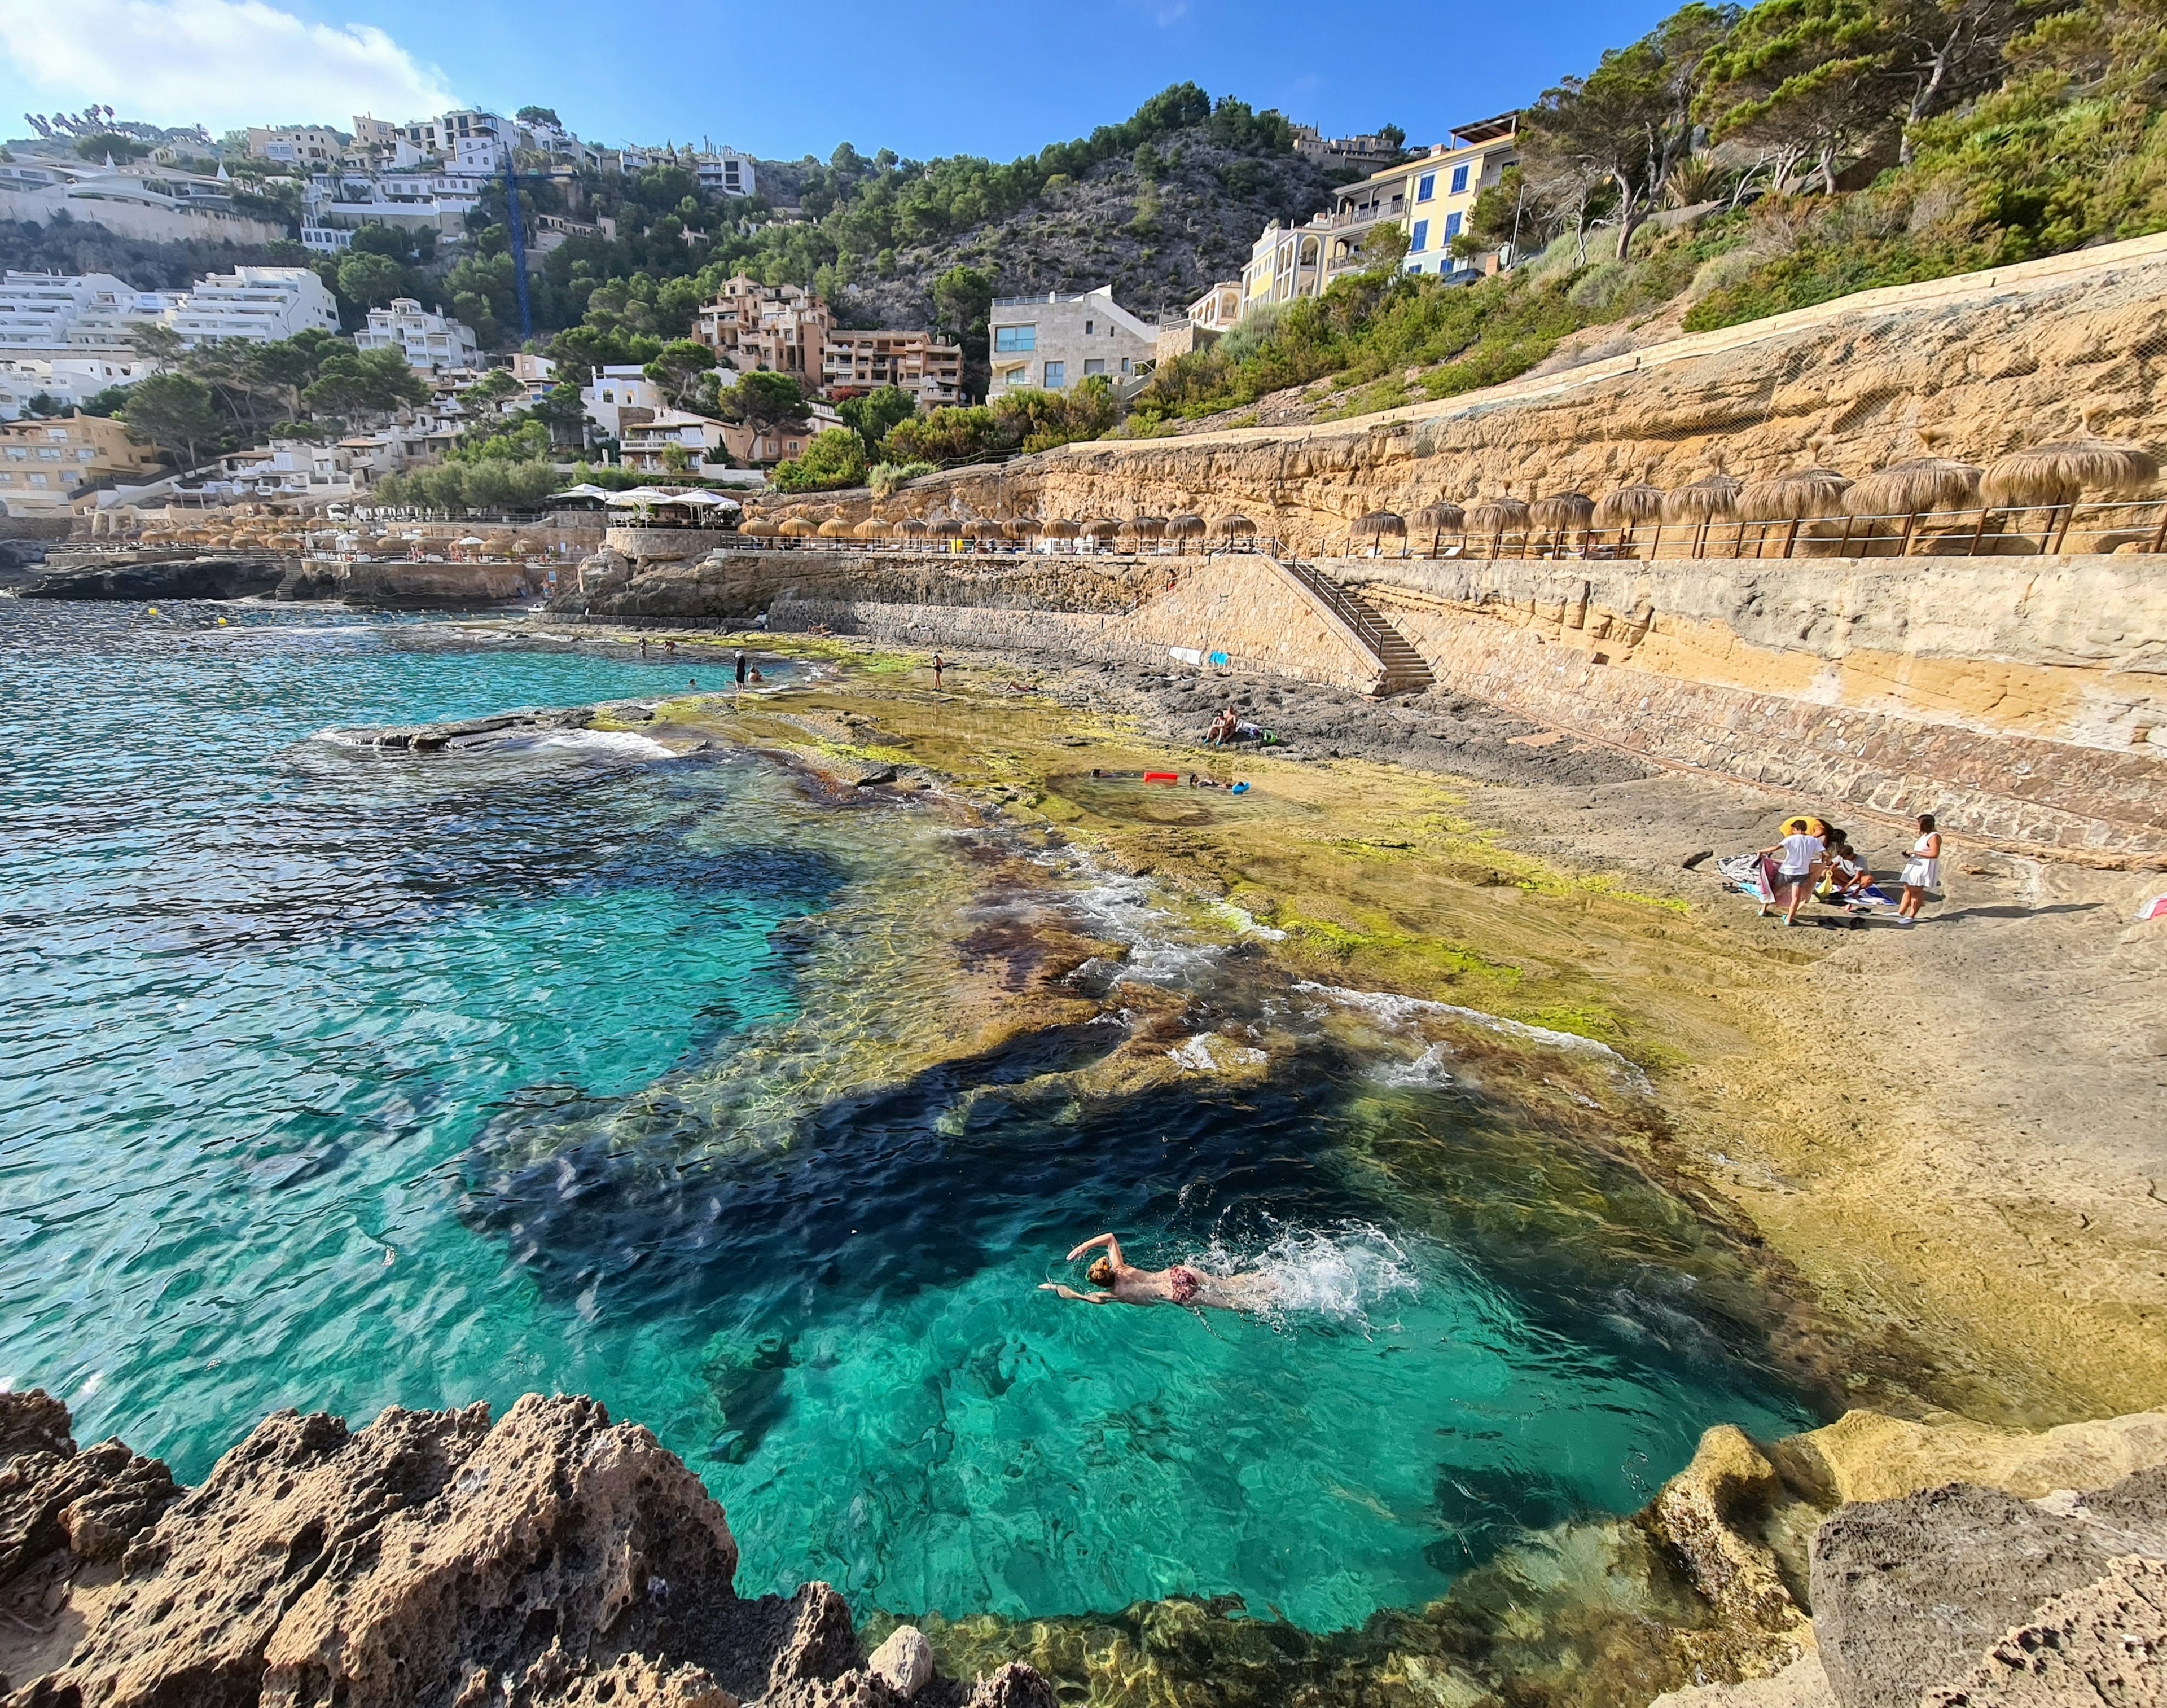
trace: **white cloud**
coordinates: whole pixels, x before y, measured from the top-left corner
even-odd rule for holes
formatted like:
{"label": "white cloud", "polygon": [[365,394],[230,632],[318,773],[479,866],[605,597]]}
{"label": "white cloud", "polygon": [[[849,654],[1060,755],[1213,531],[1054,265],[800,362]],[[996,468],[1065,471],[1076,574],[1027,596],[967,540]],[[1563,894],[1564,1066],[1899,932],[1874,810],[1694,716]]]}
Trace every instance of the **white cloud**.
{"label": "white cloud", "polygon": [[215,132],[244,124],[307,121],[345,126],[357,112],[400,120],[458,106],[440,70],[419,62],[382,29],[368,24],[331,25],[312,23],[259,0],[0,0],[0,51],[34,101],[70,106],[95,101],[112,105],[120,117],[169,124],[202,123]]}

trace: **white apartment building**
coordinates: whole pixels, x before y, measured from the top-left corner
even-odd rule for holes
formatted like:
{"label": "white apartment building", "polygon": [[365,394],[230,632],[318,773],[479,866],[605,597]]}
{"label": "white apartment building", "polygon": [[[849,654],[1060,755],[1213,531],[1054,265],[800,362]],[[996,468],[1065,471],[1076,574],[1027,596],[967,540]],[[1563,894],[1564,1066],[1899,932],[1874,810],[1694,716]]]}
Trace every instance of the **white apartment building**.
{"label": "white apartment building", "polygon": [[0,420],[19,420],[32,399],[42,397],[71,410],[96,394],[114,387],[128,385],[156,370],[157,363],[128,353],[110,351],[72,356],[0,356]]}
{"label": "white apartment building", "polygon": [[727,148],[718,151],[701,153],[694,158],[696,176],[703,191],[730,196],[749,196],[755,193],[756,176],[753,158]]}
{"label": "white apartment building", "polygon": [[117,297],[131,288],[112,275],[66,276],[9,270],[0,281],[0,352],[65,350],[69,335],[85,311],[100,294]]}
{"label": "white apartment building", "polygon": [[339,325],[336,301],[313,271],[306,268],[241,266],[230,273],[209,275],[199,282],[174,314],[171,325],[189,346],[213,339],[238,338],[266,342],[289,339],[310,326],[336,334]]}
{"label": "white apartment building", "polygon": [[1156,360],[1157,328],[1118,305],[1107,286],[1078,295],[998,299],[993,301],[990,326],[992,394],[1018,389],[1070,389],[1087,378],[1103,376],[1113,383],[1133,377],[1138,366]]}
{"label": "white apartment building", "polygon": [[[659,389],[645,378],[640,365],[607,365],[596,369],[591,383],[580,390],[585,415],[607,437],[623,440],[625,426],[650,420],[665,407]],[[633,415],[630,424],[625,420],[628,411]]]}
{"label": "white apartment building", "polygon": [[430,372],[445,368],[474,368],[479,365],[479,341],[474,332],[457,320],[423,309],[417,299],[395,299],[389,307],[369,309],[367,325],[355,335],[356,348],[363,351],[391,348],[401,351],[411,368]]}
{"label": "white apartment building", "polygon": [[0,281],[0,356],[17,352],[54,355],[65,352],[127,352],[131,331],[143,325],[167,321],[185,298],[183,293],[140,292],[112,275],[67,276],[8,271]]}

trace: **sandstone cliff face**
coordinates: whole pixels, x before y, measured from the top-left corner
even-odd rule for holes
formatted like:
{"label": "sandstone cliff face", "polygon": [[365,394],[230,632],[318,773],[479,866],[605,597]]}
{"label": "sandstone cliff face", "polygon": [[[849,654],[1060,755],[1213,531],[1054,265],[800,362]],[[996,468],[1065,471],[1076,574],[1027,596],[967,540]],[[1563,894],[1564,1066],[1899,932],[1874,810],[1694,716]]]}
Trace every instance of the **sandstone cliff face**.
{"label": "sandstone cliff face", "polygon": [[[882,514],[1084,516],[1241,511],[1300,553],[1343,546],[1352,519],[1377,507],[1407,515],[1436,499],[1582,489],[1592,495],[1639,479],[1680,486],[1718,464],[1746,479],[1803,465],[1809,441],[1821,441],[1816,460],[1854,476],[1921,451],[1918,427],[1939,431],[1937,452],[1980,462],[2025,444],[2074,435],[2084,408],[2097,432],[2167,446],[2167,373],[2160,361],[2159,301],[2167,295],[2167,238],[2149,238],[1993,272],[1878,292],[1443,401],[1318,426],[1237,430],[1160,440],[1095,442],[913,483]],[[763,508],[861,516],[871,506],[863,494]]]}
{"label": "sandstone cliff face", "polygon": [[[51,1592],[102,1559],[119,1559],[119,1573],[71,1652],[8,1699],[8,1708],[145,1708],[178,1703],[293,1708],[477,1708],[482,1704],[731,1708],[748,1700],[787,1708],[893,1708],[907,1698],[896,1682],[864,1666],[847,1608],[825,1584],[809,1584],[793,1597],[741,1600],[732,1588],[738,1552],[723,1513],[684,1465],[638,1425],[614,1425],[591,1399],[528,1395],[494,1427],[485,1406],[422,1414],[392,1409],[358,1432],[329,1415],[275,1415],[220,1460],[204,1484],[182,1495],[160,1467],[109,1446],[74,1455],[58,1403],[40,1393],[0,1398],[0,1592],[54,1615],[66,1610]],[[1052,1701],[1034,1674],[983,1685],[973,1703]]]}

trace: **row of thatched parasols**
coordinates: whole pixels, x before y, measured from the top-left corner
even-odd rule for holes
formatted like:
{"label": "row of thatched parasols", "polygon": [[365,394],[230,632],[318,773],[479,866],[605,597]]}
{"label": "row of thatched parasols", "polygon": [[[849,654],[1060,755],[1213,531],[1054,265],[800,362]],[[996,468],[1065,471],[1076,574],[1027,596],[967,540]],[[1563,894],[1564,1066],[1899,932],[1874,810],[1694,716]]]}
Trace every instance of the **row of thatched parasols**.
{"label": "row of thatched parasols", "polygon": [[1750,483],[1719,472],[1670,491],[1644,482],[1616,489],[1597,501],[1576,490],[1523,501],[1509,492],[1466,508],[1447,500],[1428,505],[1407,519],[1382,510],[1359,516],[1351,526],[1352,538],[1380,546],[1384,540],[1428,536],[1434,545],[1446,535],[1500,539],[1543,532],[1557,538],[1616,530],[1629,539],[1640,526],[1695,526],[1698,553],[1713,521],[1789,525],[1785,554],[1802,523],[1835,517],[1903,522],[1906,537],[1920,518],[1939,513],[1978,511],[1981,530],[1990,512],[2044,509],[2056,513],[2050,550],[2058,549],[2074,505],[2083,499],[2106,501],[2138,499],[2158,480],[2158,461],[2144,447],[2125,442],[2089,437],[2042,444],[2006,454],[1984,468],[1932,454],[1891,464],[1855,481],[1826,467],[1811,466]]}
{"label": "row of thatched parasols", "polygon": [[1180,542],[1211,538],[1232,541],[1253,538],[1258,531],[1250,518],[1234,513],[1210,520],[1189,513],[1168,518],[1144,515],[1121,520],[1099,518],[1080,521],[1058,518],[1044,521],[1031,517],[928,520],[909,516],[893,521],[872,516],[853,523],[836,516],[817,524],[803,516],[791,516],[779,522],[755,517],[744,522],[738,531],[750,537],[924,541],[1026,543],[1035,539],[1083,540],[1101,544],[1126,537],[1142,543]]}

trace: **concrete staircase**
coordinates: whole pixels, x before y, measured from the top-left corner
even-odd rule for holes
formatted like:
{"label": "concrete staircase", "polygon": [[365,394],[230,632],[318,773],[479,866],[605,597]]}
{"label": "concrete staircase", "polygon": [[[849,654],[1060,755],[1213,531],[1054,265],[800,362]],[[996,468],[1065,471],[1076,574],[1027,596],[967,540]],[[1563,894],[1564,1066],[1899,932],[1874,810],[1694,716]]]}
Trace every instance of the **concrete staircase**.
{"label": "concrete staircase", "polygon": [[1295,559],[1274,558],[1276,565],[1354,632],[1375,658],[1380,666],[1380,678],[1371,694],[1378,698],[1423,691],[1435,685],[1434,674],[1418,651],[1385,615],[1311,565]]}

